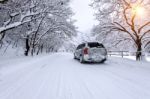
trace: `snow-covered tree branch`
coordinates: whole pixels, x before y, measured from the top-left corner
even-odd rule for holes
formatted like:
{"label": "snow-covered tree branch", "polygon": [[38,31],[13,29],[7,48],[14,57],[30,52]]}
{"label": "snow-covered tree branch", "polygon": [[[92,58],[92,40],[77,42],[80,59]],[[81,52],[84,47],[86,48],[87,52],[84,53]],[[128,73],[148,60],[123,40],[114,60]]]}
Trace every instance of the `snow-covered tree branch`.
{"label": "snow-covered tree branch", "polygon": [[[146,39],[147,41],[144,40],[144,42],[143,42],[143,38],[148,37],[150,36],[150,19],[149,15],[150,15],[149,11],[150,9],[150,5],[149,0],[133,0],[135,1],[129,0],[110,0],[104,1],[106,0],[102,0],[96,1],[98,0],[93,0],[92,6],[96,11],[97,12],[96,15],[97,20],[99,20],[99,25],[95,27],[94,26],[93,32],[99,33],[99,34],[103,33],[103,34],[107,33],[108,29],[112,31],[109,32],[113,35],[116,35],[116,37],[114,38],[109,38],[107,35],[106,39],[114,39],[114,41],[123,34],[122,39],[124,40],[120,40],[120,42],[126,42],[124,39],[125,38],[127,37],[132,39],[131,43],[129,44],[131,48],[132,47],[134,46],[136,49],[136,59],[139,60],[141,59],[142,55],[142,51],[144,51],[144,48],[150,44],[148,43],[150,40],[150,39]],[[116,34],[116,33],[120,33],[117,35]],[[100,31],[103,30],[103,32]],[[104,27],[106,28],[103,28]],[[134,45],[131,45],[132,44]]]}
{"label": "snow-covered tree branch", "polygon": [[0,21],[0,37],[1,41],[5,42],[7,40],[14,41],[19,40],[18,43],[19,45],[24,47],[25,51],[25,55],[27,55],[31,53],[32,55],[36,53],[38,49],[38,53],[39,51],[39,47],[43,52],[43,48],[44,50],[48,50],[49,48],[57,50],[62,46],[63,46],[63,43],[70,39],[74,36],[76,36],[76,27],[74,26],[74,22],[71,18],[73,14],[69,5],[70,0],[31,0],[33,1],[27,0],[21,0],[17,1],[11,0],[4,4],[0,5],[1,10],[0,15],[1,20]]}

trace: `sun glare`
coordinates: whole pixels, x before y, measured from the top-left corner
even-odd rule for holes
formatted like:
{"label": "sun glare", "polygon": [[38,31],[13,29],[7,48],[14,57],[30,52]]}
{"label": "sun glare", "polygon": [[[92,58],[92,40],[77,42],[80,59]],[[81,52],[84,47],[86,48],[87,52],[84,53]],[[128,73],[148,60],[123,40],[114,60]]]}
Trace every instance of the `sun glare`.
{"label": "sun glare", "polygon": [[145,8],[140,6],[137,6],[133,7],[133,13],[134,13],[138,16],[145,16]]}

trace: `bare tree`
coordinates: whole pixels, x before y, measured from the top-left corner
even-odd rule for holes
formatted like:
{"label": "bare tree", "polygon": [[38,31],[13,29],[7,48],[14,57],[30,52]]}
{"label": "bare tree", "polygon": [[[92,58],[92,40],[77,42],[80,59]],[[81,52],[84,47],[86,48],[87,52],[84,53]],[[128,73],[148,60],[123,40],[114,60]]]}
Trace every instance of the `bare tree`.
{"label": "bare tree", "polygon": [[[95,8],[98,9],[97,18],[100,22],[101,26],[99,26],[99,31],[101,31],[105,33],[107,35],[110,33],[115,33],[117,32],[119,37],[123,39],[117,41],[119,42],[115,43],[118,44],[125,41],[132,42],[133,42],[134,45],[136,49],[136,60],[141,60],[142,58],[142,52],[150,43],[150,16],[149,18],[150,12],[149,14],[150,6],[150,1],[148,0],[108,0],[106,1],[102,0],[96,1],[98,0],[94,0],[93,4],[91,5]],[[100,8],[101,5],[104,8]],[[122,37],[120,36],[123,35]],[[105,21],[106,20],[108,21]]]}

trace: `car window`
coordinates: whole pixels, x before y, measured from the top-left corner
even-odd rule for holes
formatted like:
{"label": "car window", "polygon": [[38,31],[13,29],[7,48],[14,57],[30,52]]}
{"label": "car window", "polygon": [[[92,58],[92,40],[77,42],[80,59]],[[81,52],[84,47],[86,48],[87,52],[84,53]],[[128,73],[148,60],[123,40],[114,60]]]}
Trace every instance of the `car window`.
{"label": "car window", "polygon": [[102,47],[103,48],[104,47],[103,44],[98,43],[94,42],[90,43],[88,43],[88,45],[90,48],[95,47]]}
{"label": "car window", "polygon": [[85,47],[85,42],[84,44],[80,44],[77,48],[77,50],[79,49],[83,49],[81,48]]}

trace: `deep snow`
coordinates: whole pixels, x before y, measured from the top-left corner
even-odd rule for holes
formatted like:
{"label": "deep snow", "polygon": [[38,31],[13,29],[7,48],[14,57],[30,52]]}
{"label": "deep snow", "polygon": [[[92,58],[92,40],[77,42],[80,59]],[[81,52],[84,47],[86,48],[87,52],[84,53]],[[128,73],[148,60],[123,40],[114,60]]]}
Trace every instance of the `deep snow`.
{"label": "deep snow", "polygon": [[81,64],[76,60],[73,59],[73,55],[69,53],[56,53],[58,54],[44,55],[46,56],[24,58],[4,60],[0,62],[0,99],[150,99],[150,62],[137,62],[132,60],[119,58],[115,57],[109,57],[109,60],[104,64]]}

